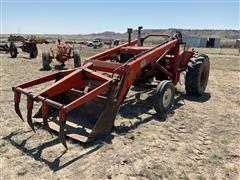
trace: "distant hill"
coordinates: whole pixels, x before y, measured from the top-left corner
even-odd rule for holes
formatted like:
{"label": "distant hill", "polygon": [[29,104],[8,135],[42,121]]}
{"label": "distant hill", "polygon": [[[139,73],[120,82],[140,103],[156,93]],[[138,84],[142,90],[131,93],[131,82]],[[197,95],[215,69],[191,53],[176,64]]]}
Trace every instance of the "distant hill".
{"label": "distant hill", "polygon": [[[176,29],[183,33],[183,35],[190,36],[194,36],[209,37],[213,37],[225,39],[239,39],[240,37],[240,30],[212,30],[204,29],[200,30],[194,29]],[[83,35],[87,37],[90,36],[108,37],[115,37],[122,38],[127,37],[126,34],[127,33],[118,33],[107,31],[102,33]],[[144,29],[142,34],[144,35],[152,33],[155,34],[162,33],[166,33],[176,30],[172,28],[173,29]],[[133,32],[133,36],[134,38],[137,34],[137,30],[134,30]]]}
{"label": "distant hill", "polygon": [[[99,38],[104,40],[117,39],[123,40],[126,41],[128,37],[126,32],[124,33],[117,33],[110,31],[106,31],[102,33],[93,33],[84,35],[78,34],[71,34],[73,35],[68,34],[64,35],[65,34],[34,34],[37,36],[42,37],[46,39],[53,40],[55,40],[59,38],[67,40],[76,40],[80,41],[85,40],[90,40],[95,38]],[[193,36],[210,37],[221,38],[221,41],[226,40],[235,41],[235,40],[240,38],[240,30],[222,30],[196,29],[178,29],[183,35],[188,36]],[[165,33],[169,33],[176,29],[170,28],[172,29],[144,29],[142,33],[143,36],[147,34],[154,33],[152,34]],[[1,34],[1,39],[5,38],[6,39],[8,38],[10,34]],[[132,38],[136,38],[137,36],[137,30],[133,30]],[[24,36],[28,36],[27,34],[23,35]]]}

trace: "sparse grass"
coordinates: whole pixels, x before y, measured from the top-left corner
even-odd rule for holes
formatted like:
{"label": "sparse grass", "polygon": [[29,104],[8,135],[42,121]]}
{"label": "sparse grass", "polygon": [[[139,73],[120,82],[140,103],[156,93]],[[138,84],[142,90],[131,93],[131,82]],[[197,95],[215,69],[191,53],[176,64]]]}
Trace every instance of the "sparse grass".
{"label": "sparse grass", "polygon": [[[150,179],[167,179],[172,180],[176,179],[174,171],[172,168],[163,166],[158,164],[155,164],[151,167],[145,167],[145,165],[142,169],[138,170],[137,170],[130,175],[131,176],[139,177],[144,177]],[[185,177],[187,176],[182,176]]]}
{"label": "sparse grass", "polygon": [[91,47],[85,47],[80,50],[81,56],[82,60],[83,59],[87,58],[96,54],[104,51],[108,49],[110,47],[108,46],[104,46],[101,48],[94,49]]}
{"label": "sparse grass", "polygon": [[235,48],[195,48],[194,47],[195,51],[207,54],[211,54],[224,55],[231,55],[240,56],[240,52],[239,49]]}
{"label": "sparse grass", "polygon": [[188,180],[189,180],[188,176],[186,175],[185,171],[182,171],[181,176],[180,174],[179,179]]}
{"label": "sparse grass", "polygon": [[221,141],[224,145],[225,143],[225,145],[230,144],[230,140],[226,137],[224,137]]}
{"label": "sparse grass", "polygon": [[199,180],[206,180],[206,178],[202,175],[200,175],[196,178]]}

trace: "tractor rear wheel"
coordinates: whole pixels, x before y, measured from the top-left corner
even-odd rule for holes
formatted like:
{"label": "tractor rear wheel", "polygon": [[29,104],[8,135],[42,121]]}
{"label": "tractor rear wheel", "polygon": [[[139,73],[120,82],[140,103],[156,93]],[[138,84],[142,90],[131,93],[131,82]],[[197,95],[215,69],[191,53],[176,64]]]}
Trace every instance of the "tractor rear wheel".
{"label": "tractor rear wheel", "polygon": [[38,50],[35,46],[35,48],[32,48],[30,52],[30,58],[36,58],[38,54]]}
{"label": "tractor rear wheel", "polygon": [[9,47],[10,54],[12,58],[16,58],[18,53],[17,50],[17,48],[15,44],[14,43],[10,43],[10,49]]}
{"label": "tractor rear wheel", "polygon": [[210,64],[208,56],[204,54],[199,55],[199,56],[192,58],[188,65],[187,71],[186,72],[185,83],[185,87],[187,94],[192,95],[202,95],[204,92],[206,88],[208,81],[209,76]]}
{"label": "tractor rear wheel", "polygon": [[81,66],[81,62],[80,53],[78,50],[74,50],[73,54],[74,60],[74,65],[75,69],[76,67],[80,67]]}
{"label": "tractor rear wheel", "polygon": [[154,107],[157,113],[161,114],[165,114],[166,113],[172,108],[174,101],[175,92],[175,88],[173,84],[168,80],[162,80],[158,85],[156,89],[155,96],[155,100]]}
{"label": "tractor rear wheel", "polygon": [[50,52],[47,50],[45,50],[42,54],[42,65],[44,70],[50,70],[51,68],[50,64],[51,62],[50,56]]}

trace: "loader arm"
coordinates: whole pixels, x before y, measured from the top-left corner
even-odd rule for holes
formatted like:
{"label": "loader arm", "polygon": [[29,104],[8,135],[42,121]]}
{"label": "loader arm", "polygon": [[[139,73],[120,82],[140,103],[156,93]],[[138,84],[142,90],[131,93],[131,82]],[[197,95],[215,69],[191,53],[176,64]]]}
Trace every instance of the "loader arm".
{"label": "loader arm", "polygon": [[173,78],[172,80],[174,85],[175,84],[177,83],[178,73],[176,70],[177,69],[177,65],[176,61],[178,56],[177,56],[179,52],[179,43],[178,39],[176,39],[165,43],[161,46],[154,48],[143,55],[142,55],[134,60],[129,62],[124,65],[126,74],[122,78],[122,79],[119,91],[118,89],[117,101],[117,105],[115,106],[119,107],[125,96],[126,96],[127,92],[134,82],[141,74],[143,69],[148,65],[153,63],[167,51],[172,48],[175,48],[175,54],[174,52],[175,57],[174,57],[172,62],[172,66],[173,72],[172,70]]}

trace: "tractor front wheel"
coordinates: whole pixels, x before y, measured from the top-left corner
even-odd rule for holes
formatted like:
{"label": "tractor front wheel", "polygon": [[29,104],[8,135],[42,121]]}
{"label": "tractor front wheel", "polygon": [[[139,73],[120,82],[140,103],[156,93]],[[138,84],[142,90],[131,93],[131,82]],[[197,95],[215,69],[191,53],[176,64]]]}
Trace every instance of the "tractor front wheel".
{"label": "tractor front wheel", "polygon": [[81,66],[81,62],[80,53],[78,50],[74,50],[73,54],[74,60],[74,65],[75,69],[76,67],[80,67]]}
{"label": "tractor front wheel", "polygon": [[166,113],[172,108],[174,101],[175,92],[175,88],[171,81],[166,80],[162,80],[158,85],[156,89],[155,96],[155,102],[154,107],[157,113],[161,114],[165,114]]}
{"label": "tractor front wheel", "polygon": [[50,52],[46,50],[42,53],[42,65],[44,70],[51,70],[51,66],[50,65],[51,61],[50,56]]}
{"label": "tractor front wheel", "polygon": [[32,48],[30,52],[30,58],[36,58],[38,54],[38,49],[36,48]]}
{"label": "tractor front wheel", "polygon": [[206,88],[208,81],[209,76],[210,64],[208,56],[204,54],[202,54],[198,56],[191,59],[188,65],[188,68],[186,73],[185,82],[185,87],[187,94],[192,95],[202,95],[204,92]]}
{"label": "tractor front wheel", "polygon": [[17,48],[15,44],[13,43],[11,43],[10,45],[9,52],[10,50],[10,54],[12,58],[16,58],[18,53],[17,50]]}

